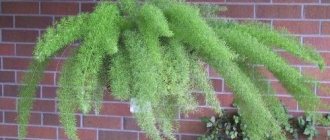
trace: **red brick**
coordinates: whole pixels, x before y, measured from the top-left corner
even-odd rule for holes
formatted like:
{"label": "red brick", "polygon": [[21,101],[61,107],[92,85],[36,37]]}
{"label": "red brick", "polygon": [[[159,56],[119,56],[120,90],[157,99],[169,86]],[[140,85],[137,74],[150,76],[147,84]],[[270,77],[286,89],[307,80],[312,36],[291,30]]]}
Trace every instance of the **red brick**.
{"label": "red brick", "polygon": [[13,17],[11,16],[0,16],[0,28],[8,28],[13,27]]}
{"label": "red brick", "polygon": [[90,12],[94,11],[96,4],[94,3],[82,3],[81,6],[81,12]]}
{"label": "red brick", "polygon": [[15,48],[14,44],[0,44],[0,55],[14,55],[15,53]]}
{"label": "red brick", "polygon": [[30,61],[29,59],[19,58],[3,58],[3,68],[6,69],[10,69],[25,70],[27,69]]}
{"label": "red brick", "polygon": [[324,34],[330,34],[330,22],[322,22],[321,27],[321,33]]}
{"label": "red brick", "polygon": [[33,54],[34,46],[36,45],[32,44],[16,44],[16,56],[32,56]]}
{"label": "red brick", "polygon": [[54,98],[58,96],[56,94],[57,87],[49,87],[43,86],[42,89],[42,98],[56,99]]}
{"label": "red brick", "polygon": [[[40,81],[41,86],[42,85],[54,85],[54,73],[44,73],[43,79]],[[22,83],[24,76],[26,76],[27,72],[17,72],[17,77],[16,75],[18,83]]]}
{"label": "red brick", "polygon": [[[4,92],[3,94],[4,96],[13,97],[18,97],[19,91],[20,86],[16,85],[3,85]],[[39,86],[37,87],[36,96],[38,98],[40,98],[40,88]]]}
{"label": "red brick", "polygon": [[318,34],[319,32],[320,27],[319,26],[319,22],[317,21],[291,21],[275,20],[273,23],[273,25],[277,28],[283,28],[287,29],[290,33],[297,34]]}
{"label": "red brick", "polygon": [[306,5],[304,10],[304,14],[305,18],[314,19],[329,19],[330,17],[330,6],[314,5]]}
{"label": "red brick", "polygon": [[216,114],[213,110],[212,108],[202,107],[198,107],[197,110],[186,115],[184,114],[180,114],[180,119],[189,119],[200,120],[200,118],[205,117],[217,115]]}
{"label": "red brick", "polygon": [[78,14],[79,10],[79,5],[78,3],[60,2],[42,2],[41,5],[41,14],[61,15],[74,15]]}
{"label": "red brick", "polygon": [[264,67],[263,66],[260,66],[256,67],[257,71],[268,79],[271,80],[272,80],[276,79],[274,75]]}
{"label": "red brick", "polygon": [[222,85],[223,81],[220,79],[211,79],[212,84],[215,91],[218,92],[222,92],[223,90],[222,89]]}
{"label": "red brick", "polygon": [[103,103],[103,106],[100,113],[105,115],[109,115],[124,116],[132,116],[132,114],[130,112],[130,106],[129,104],[121,103]]}
{"label": "red brick", "polygon": [[330,3],[330,1],[328,0],[321,0],[321,3]]}
{"label": "red brick", "polygon": [[53,71],[60,71],[63,64],[64,60],[56,59],[52,59],[51,62],[50,61],[46,69],[46,70]]}
{"label": "red brick", "polygon": [[125,130],[135,130],[140,131],[141,130],[137,123],[135,118],[131,118],[125,117],[124,117],[123,121],[124,119],[123,126]]}
{"label": "red brick", "polygon": [[185,135],[181,135],[181,140],[198,140],[198,138],[199,136]]}
{"label": "red brick", "polygon": [[0,110],[16,110],[16,99],[10,98],[0,98]]}
{"label": "red brick", "polygon": [[279,99],[284,106],[289,110],[297,110],[298,105],[296,101],[293,99],[295,98],[282,96],[280,97],[279,98]]}
{"label": "red brick", "polygon": [[[97,132],[96,130],[88,129],[78,129],[78,136],[80,140],[96,140],[97,138]],[[64,129],[58,129],[59,133],[59,139],[64,140],[68,140],[68,139],[65,133],[64,134]]]}
{"label": "red brick", "polygon": [[311,76],[318,80],[323,81],[330,81],[330,70],[329,68],[325,68],[323,72],[321,72],[318,68],[314,67],[316,68],[312,67],[303,67],[302,72],[302,73],[307,75],[310,76]]}
{"label": "red brick", "polygon": [[23,2],[19,1],[21,2],[2,2],[1,9],[2,9],[2,13],[17,14],[38,14],[39,12],[39,3],[37,2]]}
{"label": "red brick", "polygon": [[0,127],[0,136],[5,137],[17,137],[18,134],[17,127],[18,126],[14,125],[1,124]]}
{"label": "red brick", "polygon": [[[31,63],[32,59],[22,58],[10,58],[4,57],[3,60],[3,68],[6,69],[10,69],[23,70],[27,70],[30,63]],[[46,69],[48,71],[52,71],[61,70],[61,66],[64,60],[53,59],[48,65]]]}
{"label": "red brick", "polygon": [[4,112],[0,112],[0,123],[3,123],[4,116]]}
{"label": "red brick", "polygon": [[206,128],[205,124],[199,121],[185,121],[181,120],[180,122],[179,120],[179,131],[180,133],[195,134],[204,134],[206,132]]}
{"label": "red brick", "polygon": [[329,136],[327,132],[330,130],[329,126],[328,128],[324,127],[317,127],[315,128],[319,131],[319,135],[316,136],[312,139],[315,140],[325,140],[329,139]]}
{"label": "red brick", "polygon": [[98,136],[99,140],[137,140],[138,138],[138,133],[134,132],[129,132],[113,131],[99,131]]}
{"label": "red brick", "polygon": [[231,94],[218,94],[217,96],[220,102],[222,108],[223,107],[232,107],[233,102],[234,98],[235,97]]}
{"label": "red brick", "polygon": [[284,60],[285,61],[289,64],[292,65],[312,65],[312,64],[305,61],[296,57],[290,53],[283,51],[279,52],[278,51],[279,56],[281,56]]}
{"label": "red brick", "polygon": [[34,30],[2,30],[2,39],[3,41],[14,42],[35,42],[39,34],[38,35],[38,31]]}
{"label": "red brick", "polygon": [[301,6],[293,5],[257,5],[256,8],[256,17],[259,18],[281,18],[285,19],[288,18],[301,18]]}
{"label": "red brick", "polygon": [[319,111],[328,112],[330,111],[330,98],[321,98],[320,101],[321,101],[321,105],[319,109]]}
{"label": "red brick", "polygon": [[313,47],[314,48],[319,51],[326,51],[330,50],[330,37],[304,37],[303,39],[304,43],[308,45],[312,45]]}
{"label": "red brick", "polygon": [[317,95],[322,96],[326,96],[330,97],[330,84],[328,83],[320,83],[318,88],[317,89]]}
{"label": "red brick", "polygon": [[301,3],[317,3],[320,1],[316,0],[273,0],[273,3],[294,3],[292,4]]}
{"label": "red brick", "polygon": [[50,112],[54,112],[55,110],[55,101],[53,100],[40,100],[38,99],[34,101],[33,108],[32,110],[35,111]]}
{"label": "red brick", "polygon": [[241,3],[245,2],[254,3],[269,3],[272,1],[270,0],[226,0],[226,2],[234,2]]}
{"label": "red brick", "polygon": [[251,5],[224,5],[227,7],[227,11],[223,12],[220,12],[220,16],[230,17],[235,18],[252,18],[254,16],[253,11],[254,11],[254,7]]}
{"label": "red brick", "polygon": [[[5,123],[12,123],[16,124],[17,122],[17,116],[18,118],[17,112],[4,112],[4,119]],[[40,125],[41,123],[41,114],[37,113],[31,113],[30,119],[29,120],[29,124]]]}
{"label": "red brick", "polygon": [[272,81],[271,84],[272,87],[275,92],[275,93],[280,94],[288,95],[288,91],[284,88],[280,82],[276,81]]}
{"label": "red brick", "polygon": [[[153,140],[150,138],[148,138],[147,134],[143,133],[139,133],[139,140]],[[174,136],[177,137],[174,139],[179,140],[179,136],[178,135]],[[163,140],[170,140],[168,139],[164,137],[163,136]]]}
{"label": "red brick", "polygon": [[56,126],[60,125],[59,119],[59,115],[57,114],[43,113],[43,125],[51,125]]}
{"label": "red brick", "polygon": [[56,128],[46,127],[33,126],[29,126],[28,129],[28,133],[27,138],[31,138],[48,139],[56,139],[57,135],[57,130]]}
{"label": "red brick", "polygon": [[83,119],[83,126],[86,127],[102,128],[117,129],[121,129],[122,119],[118,117],[110,117],[94,116],[84,116]]}
{"label": "red brick", "polygon": [[330,65],[330,53],[328,52],[321,52],[320,54],[321,56],[324,60],[326,65]]}
{"label": "red brick", "polygon": [[15,73],[12,71],[0,71],[0,75],[1,79],[0,77],[0,82],[15,82]]}
{"label": "red brick", "polygon": [[15,27],[20,28],[45,28],[51,25],[52,25],[53,22],[52,17],[44,16],[15,16]]}
{"label": "red brick", "polygon": [[187,2],[225,2],[225,0],[187,0]]}

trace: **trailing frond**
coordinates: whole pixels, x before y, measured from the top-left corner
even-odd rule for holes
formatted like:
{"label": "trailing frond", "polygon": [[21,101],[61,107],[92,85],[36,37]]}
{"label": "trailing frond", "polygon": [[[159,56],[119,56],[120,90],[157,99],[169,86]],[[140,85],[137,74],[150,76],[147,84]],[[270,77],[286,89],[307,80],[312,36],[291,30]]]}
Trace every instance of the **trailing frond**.
{"label": "trailing frond", "polygon": [[[215,57],[222,56],[222,59],[230,60],[230,59],[234,58],[234,54],[230,52],[230,51],[226,46],[224,41],[218,39],[215,34],[212,30],[207,24],[205,20],[203,20],[198,11],[199,10],[187,5],[180,3],[175,3],[167,7],[163,7],[164,13],[168,20],[170,28],[173,32],[175,34],[174,37],[185,43],[187,43],[201,55],[211,55],[211,57]],[[221,54],[216,53],[221,51]]]}
{"label": "trailing frond", "polygon": [[[298,102],[301,107],[306,111],[315,111],[318,107],[319,100],[317,96],[311,91],[310,86],[302,75],[295,69],[291,67],[280,57],[269,48],[258,42],[255,38],[244,32],[241,32],[234,27],[236,26],[226,26],[226,24],[218,24],[218,26],[214,28],[216,31],[218,36],[226,41],[232,49],[236,51],[240,55],[249,59],[252,63],[257,64],[262,64],[276,76],[282,84],[295,98]],[[242,41],[241,38],[246,38]]]}
{"label": "trailing frond", "polygon": [[194,85],[196,85],[197,88],[202,91],[205,96],[205,98],[206,104],[210,106],[214,111],[220,115],[222,115],[222,111],[220,105],[220,103],[212,86],[210,81],[209,80],[207,75],[201,62],[200,62],[195,54],[191,54],[193,55],[190,55],[190,62],[191,68],[190,66],[192,81]]}
{"label": "trailing frond", "polygon": [[[166,88],[166,83],[163,81],[166,81],[166,76],[164,72],[164,68],[165,70],[163,59],[161,46],[160,41],[160,37],[165,36],[170,36],[173,34],[172,33],[169,29],[166,18],[164,16],[161,10],[156,7],[152,5],[147,4],[141,8],[140,12],[137,19],[138,30],[139,30],[141,35],[141,39],[145,46],[146,52],[149,56],[150,58],[149,64],[152,71],[153,69],[152,77],[155,77],[155,81],[157,85],[157,90],[158,94],[168,94]],[[150,16],[152,17],[147,17]]]}
{"label": "trailing frond", "polygon": [[[285,139],[281,134],[281,129],[275,122],[274,118],[272,118],[271,114],[266,108],[258,91],[251,82],[249,78],[240,70],[236,63],[232,62],[231,60],[234,56],[225,45],[223,41],[220,41],[212,30],[200,16],[197,10],[185,5],[179,3],[166,8],[164,13],[168,17],[171,28],[177,38],[179,38],[186,43],[196,51],[198,55],[202,57],[205,61],[215,68],[227,81],[235,95],[236,102],[240,108],[240,111],[243,117],[243,122],[248,125],[247,131],[252,139],[263,139],[266,137],[266,133],[271,133],[279,139]],[[254,114],[261,114],[257,119],[253,114]]]}
{"label": "trailing frond", "polygon": [[94,12],[90,14],[90,19],[88,24],[90,27],[86,41],[92,42],[93,45],[96,46],[100,47],[99,49],[103,50],[105,54],[111,55],[117,52],[118,51],[118,47],[117,46],[119,38],[120,32],[120,25],[122,20],[119,14],[119,10],[116,5],[110,3],[106,3],[105,2],[98,4],[95,11]]}
{"label": "trailing frond", "polygon": [[241,32],[246,32],[248,33],[255,38],[260,42],[268,46],[273,46],[281,48],[298,57],[303,59],[307,61],[318,65],[321,69],[324,67],[325,63],[321,56],[310,47],[300,43],[301,42],[292,37],[288,36],[288,32],[284,30],[282,32],[273,29],[269,26],[263,23],[256,22],[252,22],[243,24],[239,24],[232,22],[231,23],[227,23],[233,26],[235,26],[236,30],[240,31]]}
{"label": "trailing frond", "polygon": [[102,64],[103,56],[104,56],[101,49],[94,45],[97,45],[95,44],[89,44],[88,40],[86,40],[79,49],[76,55],[77,62],[74,65],[77,77],[76,78],[80,80],[73,81],[75,86],[76,85],[80,85],[80,92],[77,93],[77,97],[79,101],[81,111],[84,113],[88,113],[92,108],[92,98],[94,93],[98,87],[98,78]]}
{"label": "trailing frond", "polygon": [[59,115],[60,121],[63,126],[64,130],[67,135],[69,139],[75,140],[79,139],[76,133],[77,132],[76,123],[76,118],[74,113],[77,111],[79,105],[79,101],[75,100],[77,95],[76,94],[80,92],[81,85],[76,85],[77,81],[79,81],[79,78],[77,78],[77,70],[74,64],[78,62],[77,61],[76,57],[73,57],[66,61],[62,69],[59,81],[59,89],[57,90],[58,102]]}
{"label": "trailing frond", "polygon": [[39,39],[36,45],[36,47],[34,51],[34,56],[37,60],[41,62],[50,57],[55,55],[58,51],[77,40],[80,39],[86,34],[89,27],[85,26],[89,18],[89,14],[81,14],[77,16],[72,16],[63,18],[62,20],[57,23],[55,27],[51,27],[47,29],[46,33]]}
{"label": "trailing frond", "polygon": [[132,93],[134,93],[136,97],[138,97],[145,101],[152,102],[150,103],[155,103],[159,101],[159,99],[157,91],[159,85],[157,79],[156,70],[152,62],[151,54],[148,52],[148,48],[147,47],[143,41],[143,39],[141,35],[135,32],[131,31],[128,31],[124,33],[125,42],[125,46],[128,52],[129,56],[131,73],[132,73]]}
{"label": "trailing frond", "polygon": [[[164,54],[163,58],[164,62],[164,67],[165,75],[166,79],[164,80],[166,84],[166,89],[168,94],[176,98],[178,107],[181,111],[186,113],[195,109],[198,105],[196,101],[192,95],[188,93],[190,93],[190,64],[188,54],[185,49],[183,45],[179,42],[175,40],[170,40],[167,45],[164,46]],[[166,98],[172,98],[167,96],[166,96]]]}
{"label": "trailing frond", "polygon": [[111,60],[110,67],[109,76],[111,88],[112,95],[116,98],[122,100],[127,100],[133,97],[133,93],[131,91],[131,85],[132,77],[131,73],[130,64],[129,66],[130,61],[128,53],[124,48],[125,47],[121,47],[118,52],[112,56],[110,62]]}
{"label": "trailing frond", "polygon": [[180,112],[180,107],[178,104],[179,101],[178,101],[177,97],[176,97],[172,95],[168,95],[166,96],[162,96],[162,101],[157,104],[154,108],[153,110],[156,117],[156,122],[157,120],[158,127],[161,132],[166,138],[167,139],[171,140],[175,140],[176,139],[173,133],[177,130],[177,123],[175,120],[177,117],[179,110]]}
{"label": "trailing frond", "polygon": [[27,134],[27,126],[29,122],[31,109],[32,109],[33,101],[37,91],[37,86],[44,74],[45,73],[43,73],[49,61],[49,59],[43,60],[44,61],[39,61],[35,59],[34,58],[31,64],[30,64],[28,73],[25,74],[23,81],[24,85],[23,84],[19,91],[20,92],[19,96],[18,105],[18,115],[19,131],[19,139],[24,139]]}
{"label": "trailing frond", "polygon": [[267,83],[267,79],[265,77],[258,73],[255,67],[247,61],[243,61],[238,63],[242,71],[250,78],[253,83],[259,90],[262,96],[263,100],[266,105],[268,109],[272,114],[273,116],[281,126],[288,126],[288,115],[284,107],[281,103],[276,96],[276,94],[272,87]]}
{"label": "trailing frond", "polygon": [[147,35],[154,35],[157,37],[163,36],[168,37],[174,36],[173,35],[172,31],[170,31],[167,20],[162,11],[157,7],[153,5],[149,4],[145,4],[141,9],[139,15],[138,22],[139,28],[141,31],[143,33]]}
{"label": "trailing frond", "polygon": [[137,119],[137,123],[141,128],[145,133],[146,131],[147,136],[153,140],[162,140],[161,136],[160,138],[160,133],[156,126],[156,116],[152,113],[152,109],[146,110],[145,108],[148,108],[145,105],[145,103],[140,103],[139,106],[140,104],[139,108],[144,108],[145,110],[142,112],[140,112],[134,113],[135,118]]}

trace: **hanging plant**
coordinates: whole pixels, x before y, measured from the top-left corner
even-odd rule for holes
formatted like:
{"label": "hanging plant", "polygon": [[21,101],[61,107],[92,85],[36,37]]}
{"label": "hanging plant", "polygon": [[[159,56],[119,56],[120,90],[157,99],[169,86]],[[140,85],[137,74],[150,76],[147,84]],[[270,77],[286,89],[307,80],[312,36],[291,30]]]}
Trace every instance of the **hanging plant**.
{"label": "hanging plant", "polygon": [[262,64],[279,79],[282,84],[294,97],[305,111],[312,113],[317,110],[320,104],[319,98],[314,94],[310,87],[313,83],[287,64],[285,60],[272,51],[272,47],[275,46],[285,50],[300,58],[323,67],[325,62],[315,51],[301,44],[297,40],[287,37],[285,33],[273,30],[264,24],[258,23],[239,24],[222,20],[207,20],[202,17],[197,7],[186,3],[170,0],[147,0],[142,3],[132,0],[121,0],[117,3],[100,2],[96,7],[94,12],[64,18],[55,25],[47,30],[37,43],[29,73],[24,78],[25,85],[20,89],[20,97],[18,105],[19,117],[19,138],[23,139],[27,133],[26,129],[28,122],[37,85],[42,77],[44,69],[51,58],[64,50],[67,45],[79,41],[80,47],[75,48],[73,53],[66,61],[62,68],[57,92],[60,121],[64,128],[65,132],[70,139],[77,140],[75,112],[80,111],[85,114],[93,110],[98,114],[102,103],[104,87],[111,88],[111,95],[120,100],[133,100],[138,109],[134,114],[140,127],[151,139],[158,140],[165,138],[170,139],[175,139],[173,133],[177,128],[174,122],[178,111],[187,113],[195,110],[198,105],[192,93],[193,90],[200,90],[205,95],[207,104],[211,106],[216,113],[221,113],[220,104],[204,70],[203,62],[207,63],[220,73],[232,91],[241,116],[241,122],[247,125],[246,134],[252,139],[258,140],[265,139],[269,133],[276,139],[285,139],[280,126],[288,123],[288,118],[279,100],[274,96],[274,92],[269,92],[263,76],[255,68],[255,64]]}

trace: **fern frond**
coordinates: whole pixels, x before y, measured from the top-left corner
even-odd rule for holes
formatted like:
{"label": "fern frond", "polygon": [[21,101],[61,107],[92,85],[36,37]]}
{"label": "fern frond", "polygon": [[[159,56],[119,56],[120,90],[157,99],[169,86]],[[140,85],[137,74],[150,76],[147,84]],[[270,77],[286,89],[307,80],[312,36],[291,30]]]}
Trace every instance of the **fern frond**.
{"label": "fern frond", "polygon": [[222,111],[221,108],[220,103],[212,86],[211,83],[208,78],[205,71],[204,72],[204,68],[202,64],[198,59],[198,58],[195,54],[191,54],[193,55],[190,55],[190,62],[191,68],[190,66],[192,81],[200,91],[201,90],[205,97],[206,104],[210,106],[214,111],[220,115],[222,115]]}
{"label": "fern frond", "polygon": [[[243,117],[243,122],[250,128],[247,128],[247,132],[252,139],[264,139],[266,133],[272,133],[279,139],[284,139],[283,135],[281,135],[281,130],[279,126],[273,122],[275,121],[270,112],[266,109],[258,90],[257,90],[251,82],[249,78],[240,70],[236,63],[231,60],[234,56],[229,49],[225,46],[224,42],[219,40],[216,35],[203,19],[199,15],[198,10],[182,4],[174,4],[163,11],[169,20],[170,26],[176,37],[179,38],[186,43],[196,51],[198,55],[202,57],[204,61],[208,63],[213,67],[224,77],[234,93],[236,100],[235,100],[240,108],[240,111]],[[254,117],[253,113],[262,114],[258,118]]]}
{"label": "fern frond", "polygon": [[102,62],[104,56],[102,52],[101,53],[101,49],[96,46],[93,46],[96,44],[88,44],[87,40],[86,40],[79,49],[76,55],[77,62],[74,65],[77,77],[76,78],[80,80],[72,81],[73,82],[77,82],[73,84],[76,85],[80,85],[80,92],[77,93],[77,99],[79,100],[80,108],[83,113],[88,113],[92,108],[92,98],[94,93],[98,87],[98,77],[103,63]]}
{"label": "fern frond", "polygon": [[[197,103],[196,101],[190,93],[190,64],[188,54],[185,49],[183,45],[179,42],[175,40],[170,40],[167,45],[164,46],[164,57],[163,55],[165,76],[166,77],[165,81],[167,89],[169,95],[177,97],[176,98],[179,109],[183,112],[188,112],[193,110],[197,107]],[[167,97],[170,98],[172,97]]]}
{"label": "fern frond", "polygon": [[77,77],[77,70],[74,64],[78,62],[77,61],[76,57],[72,57],[74,58],[69,58],[65,63],[62,69],[59,81],[59,89],[57,90],[58,102],[58,107],[59,111],[60,121],[63,126],[64,130],[67,135],[69,139],[75,140],[79,139],[76,133],[77,133],[75,113],[76,112],[79,105],[78,101],[72,99],[76,99],[77,93],[80,92],[81,85],[76,85],[74,84],[78,82],[73,82],[78,80]]}
{"label": "fern frond", "polygon": [[273,29],[268,25],[263,23],[255,22],[251,22],[242,24],[238,24],[233,22],[227,24],[231,24],[231,26],[235,26],[236,30],[238,30],[241,32],[246,32],[248,33],[255,38],[260,42],[270,47],[272,46],[281,48],[298,57],[306,61],[315,64],[317,64],[322,70],[325,64],[325,63],[322,57],[309,46],[302,44],[298,40],[293,37],[288,36],[289,33],[283,29],[280,31]]}
{"label": "fern frond", "polygon": [[63,48],[80,39],[86,34],[89,27],[85,25],[89,19],[89,15],[87,14],[81,14],[77,16],[72,16],[63,18],[62,20],[57,23],[55,27],[51,27],[47,29],[46,33],[39,39],[34,50],[34,56],[37,60],[41,62],[54,55]]}
{"label": "fern frond", "polygon": [[[134,113],[135,118],[137,119],[137,123],[141,128],[146,133],[148,137],[154,140],[162,140],[161,136],[160,138],[160,133],[156,126],[156,116],[153,114],[152,109],[147,109],[149,110],[145,109],[149,107],[145,106],[144,107],[145,103],[140,103],[139,106],[139,108],[144,108],[144,110],[145,111],[141,112]],[[141,101],[143,101],[142,99]]]}
{"label": "fern frond", "polygon": [[120,32],[120,26],[122,19],[119,14],[119,10],[116,5],[109,3],[103,2],[99,4],[98,4],[95,11],[94,12],[90,14],[90,19],[88,24],[90,29],[86,38],[88,38],[84,40],[90,42],[95,46],[98,46],[100,50],[103,50],[105,54],[111,55],[117,52],[118,51],[118,47],[117,46],[119,38]]}
{"label": "fern frond", "polygon": [[272,115],[277,121],[281,126],[287,126],[289,125],[288,120],[288,115],[284,107],[281,103],[276,96],[276,94],[272,87],[267,83],[267,79],[263,76],[258,73],[255,67],[246,60],[238,63],[241,70],[250,78],[254,85],[258,88],[260,92],[264,102],[266,105],[268,109],[272,114]]}
{"label": "fern frond", "polygon": [[27,134],[27,126],[29,122],[31,109],[32,109],[33,101],[37,91],[37,86],[44,74],[43,73],[49,61],[49,59],[44,59],[46,60],[41,61],[34,59],[33,59],[31,64],[30,64],[28,73],[26,73],[23,79],[24,86],[23,84],[19,91],[18,110],[19,135],[19,140],[24,139]]}
{"label": "fern frond", "polygon": [[[222,56],[223,59],[227,59],[229,60],[235,58],[234,54],[230,52],[224,41],[217,39],[216,35],[203,19],[200,15],[197,9],[188,5],[181,3],[173,3],[171,6],[164,7],[163,11],[169,22],[170,29],[174,32],[174,37],[183,42],[188,44],[201,55],[210,55],[214,57]],[[221,54],[217,54],[216,52],[221,52]]]}
{"label": "fern frond", "polygon": [[131,73],[130,64],[129,66],[130,61],[128,53],[124,48],[125,47],[120,47],[118,53],[114,54],[111,58],[110,66],[109,77],[111,88],[112,93],[111,94],[116,98],[122,100],[127,100],[133,97],[134,97],[132,92],[131,91],[131,85],[132,77]]}
{"label": "fern frond", "polygon": [[140,10],[140,12],[137,19],[138,19],[137,23],[142,34],[143,33],[153,35],[157,36],[155,37],[162,37],[160,36],[169,37],[173,36],[173,32],[171,31],[170,31],[167,20],[162,11],[157,7],[153,5],[149,4],[145,4]]}
{"label": "fern frond", "polygon": [[180,111],[180,107],[178,104],[179,101],[178,101],[177,97],[176,97],[172,95],[168,95],[166,96],[162,96],[162,102],[159,102],[153,110],[155,115],[157,116],[156,119],[157,123],[159,127],[158,127],[161,132],[166,138],[167,139],[171,140],[175,140],[176,139],[174,134],[173,134],[177,128],[177,123],[175,119],[176,119],[179,111]]}
{"label": "fern frond", "polygon": [[[225,40],[233,50],[234,50],[240,55],[247,58],[255,64],[262,64],[276,76],[282,84],[295,98],[298,102],[301,107],[306,111],[315,111],[318,107],[319,100],[317,96],[311,91],[310,86],[306,83],[307,81],[297,70],[291,67],[281,58],[268,47],[260,43],[253,37],[246,33],[238,31],[234,26],[220,26],[223,24],[218,24],[219,26],[214,28],[216,31],[219,37]],[[245,40],[241,40],[244,36]]]}

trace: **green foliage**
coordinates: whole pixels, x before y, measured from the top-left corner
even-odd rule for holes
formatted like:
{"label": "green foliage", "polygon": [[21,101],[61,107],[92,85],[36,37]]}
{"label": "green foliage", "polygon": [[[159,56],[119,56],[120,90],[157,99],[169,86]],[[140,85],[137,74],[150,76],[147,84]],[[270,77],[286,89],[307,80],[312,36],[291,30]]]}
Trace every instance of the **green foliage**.
{"label": "green foliage", "polygon": [[[238,28],[232,24],[228,24],[219,22],[219,24],[216,24],[214,28],[220,38],[224,39],[233,50],[242,57],[246,58],[246,60],[252,64],[262,64],[278,78],[278,79],[295,98],[298,102],[301,107],[307,111],[313,111],[317,109],[319,101],[318,97],[314,94],[307,82],[308,82],[300,73],[300,72],[295,69],[291,67],[281,58],[270,49],[261,43],[255,38],[250,35],[246,32],[242,31]],[[241,40],[241,38],[245,38],[245,40]]]}
{"label": "green foliage", "polygon": [[284,29],[280,31],[274,30],[268,25],[263,23],[254,22],[250,22],[243,24],[238,24],[233,22],[227,24],[232,24],[240,31],[248,33],[252,36],[256,38],[258,41],[270,47],[278,47],[287,51],[292,54],[309,62],[311,62],[318,65],[321,69],[323,68],[325,64],[323,58],[317,53],[309,46],[301,44],[298,40],[293,37],[288,36],[288,32]]}
{"label": "green foliage", "polygon": [[[215,116],[209,117],[211,118],[205,117],[201,117],[201,121],[206,124],[207,132],[203,136],[199,137],[199,140],[225,140],[230,139],[239,140],[237,139],[244,140],[248,140],[250,139],[247,134],[245,128],[248,126],[241,121],[242,117],[239,113],[227,113],[227,114],[215,117]],[[318,131],[316,128],[316,124],[319,123],[317,120],[313,119],[313,115],[307,115],[305,116],[290,117],[288,125],[282,126],[282,130],[286,133],[287,138],[297,140],[301,137],[305,137],[311,140],[320,133]],[[276,140],[273,136],[269,135],[266,140]],[[323,116],[322,118],[327,119],[327,116]]]}
{"label": "green foliage", "polygon": [[84,36],[87,32],[87,27],[86,23],[88,20],[89,16],[86,14],[81,14],[77,16],[75,16],[65,17],[60,20],[55,26],[56,27],[48,28],[45,34],[39,39],[33,54],[38,61],[44,61],[48,58],[53,56],[61,50],[61,49],[79,39]]}
{"label": "green foliage", "polygon": [[19,127],[19,138],[22,139],[27,135],[27,126],[29,123],[30,114],[32,107],[33,99],[36,95],[37,90],[37,86],[42,78],[44,74],[45,73],[43,73],[48,63],[49,59],[43,60],[44,61],[39,61],[35,59],[34,58],[32,62],[30,65],[28,73],[24,76],[23,81],[24,85],[20,88],[19,100],[18,101],[18,109],[19,115],[18,119]]}
{"label": "green foliage", "polygon": [[[275,45],[284,49],[305,60],[323,66],[323,61],[319,55],[291,38],[284,37],[282,33],[267,28],[263,26],[259,29],[256,24],[249,24],[245,25],[220,21],[207,22],[201,15],[197,6],[193,6],[172,0],[148,0],[143,3],[133,0],[120,0],[116,5],[109,2],[100,2],[96,7],[95,11],[89,14],[81,14],[77,16],[64,18],[53,27],[49,28],[39,40],[35,49],[33,62],[24,81],[26,85],[21,88],[20,93],[19,107],[20,139],[25,138],[28,121],[36,86],[39,82],[48,60],[72,43],[79,41],[80,45],[66,62],[62,69],[59,81],[58,102],[61,122],[67,135],[71,139],[77,140],[75,112],[80,111],[87,113],[93,110],[98,114],[101,109],[104,87],[110,88],[114,97],[121,100],[132,100],[138,109],[134,114],[141,129],[145,131],[151,139],[159,140],[164,138],[174,140],[174,133],[178,128],[176,120],[178,113],[186,114],[195,110],[198,104],[192,93],[197,90],[205,95],[207,105],[213,108],[216,113],[222,113],[216,94],[204,70],[204,62],[214,68],[224,79],[234,94],[235,102],[239,110],[240,117],[234,125],[228,126],[228,130],[236,130],[229,134],[233,137],[239,136],[238,121],[246,124],[244,136],[257,140],[267,139],[270,135],[276,139],[286,139],[280,127],[288,126],[288,119],[282,106],[263,77],[253,66],[257,64],[262,64],[276,76],[306,111],[311,112],[316,111],[319,101],[316,96],[312,95],[304,77],[271,50],[270,46]],[[212,7],[205,7],[201,9],[203,16],[211,16],[216,10]],[[312,135],[312,130],[307,132]]]}

